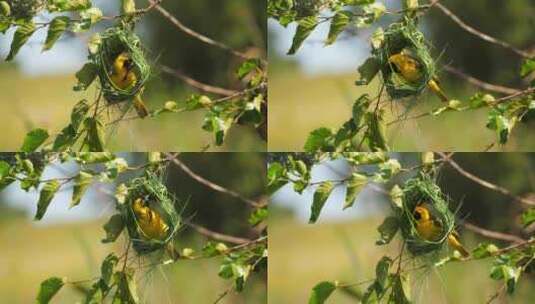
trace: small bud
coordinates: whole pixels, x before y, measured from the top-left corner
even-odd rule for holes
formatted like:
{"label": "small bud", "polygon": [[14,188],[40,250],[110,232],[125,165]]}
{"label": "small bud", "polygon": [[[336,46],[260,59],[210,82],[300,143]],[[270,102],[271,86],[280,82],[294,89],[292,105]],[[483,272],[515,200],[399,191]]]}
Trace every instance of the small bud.
{"label": "small bud", "polygon": [[9,5],[6,1],[0,1],[0,14],[4,16],[10,16],[11,14],[11,9]]}

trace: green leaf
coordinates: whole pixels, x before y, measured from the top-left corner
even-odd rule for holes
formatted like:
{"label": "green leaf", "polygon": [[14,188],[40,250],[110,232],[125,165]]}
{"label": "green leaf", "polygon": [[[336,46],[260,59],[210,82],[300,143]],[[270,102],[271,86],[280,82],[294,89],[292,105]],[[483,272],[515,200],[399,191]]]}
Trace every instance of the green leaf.
{"label": "green leaf", "polygon": [[57,180],[51,180],[46,183],[41,190],[40,195],[38,202],[37,208],[37,212],[35,216],[35,220],[41,220],[45,213],[49,205],[60,187],[60,182]]}
{"label": "green leaf", "polygon": [[333,182],[325,181],[327,182],[322,182],[316,190],[313,197],[313,201],[311,209],[311,215],[308,223],[315,223],[318,219],[320,215],[322,209],[334,188]]}
{"label": "green leaf", "polygon": [[398,185],[394,185],[391,190],[389,194],[390,194],[390,197],[394,205],[399,208],[402,208],[403,192],[403,191]]}
{"label": "green leaf", "polygon": [[399,222],[397,218],[393,216],[388,216],[390,217],[386,217],[382,224],[378,227],[378,231],[380,234],[380,238],[377,242],[376,240],[376,245],[384,245],[390,243],[396,234],[399,228]]}
{"label": "green leaf", "polygon": [[25,23],[20,24],[15,32],[10,51],[5,61],[11,61],[16,55],[19,51],[22,46],[27,42],[30,37],[36,30],[35,25],[31,20],[27,20],[23,22]]}
{"label": "green leaf", "polygon": [[488,117],[487,128],[495,130],[498,136],[500,145],[507,143],[510,133],[515,125],[518,118],[515,116],[510,118],[506,116],[498,109],[493,109],[489,112]]}
{"label": "green leaf", "polygon": [[260,61],[257,59],[248,59],[242,63],[237,72],[238,78],[242,79],[254,70],[259,67]]}
{"label": "green leaf", "polygon": [[515,288],[522,271],[521,267],[518,267],[506,264],[501,264],[492,267],[490,275],[492,279],[497,280],[502,280],[506,283],[507,291],[510,295],[514,292]]}
{"label": "green leaf", "polygon": [[355,82],[356,85],[368,85],[373,79],[377,74],[379,71],[381,66],[379,61],[374,57],[369,57],[358,69],[360,79]]}
{"label": "green leaf", "polygon": [[347,186],[345,203],[343,209],[349,208],[349,207],[353,206],[355,200],[357,196],[363,188],[368,182],[368,180],[366,176],[361,174],[355,173],[354,172],[346,185]]}
{"label": "green leaf", "polygon": [[312,32],[318,24],[317,17],[315,16],[308,16],[298,21],[298,26],[295,35],[294,34],[292,45],[290,49],[287,54],[290,55],[294,54],[301,46],[304,41]]}
{"label": "green leaf", "polygon": [[268,195],[275,193],[279,189],[288,183],[287,174],[286,170],[279,162],[275,162],[270,164],[267,173],[268,184],[267,185],[267,191]]}
{"label": "green leaf", "polygon": [[47,4],[47,10],[50,12],[54,12],[75,11],[79,11],[87,9],[89,9],[92,5],[90,0],[49,0]]}
{"label": "green leaf", "polygon": [[42,51],[46,51],[51,49],[55,43],[60,37],[67,28],[70,22],[70,18],[65,16],[58,16],[53,19],[50,23],[45,43],[43,47]]}
{"label": "green leaf", "polygon": [[136,9],[135,1],[133,0],[121,0],[122,4],[121,9],[121,14],[130,14],[135,13]]}
{"label": "green leaf", "polygon": [[498,251],[498,247],[495,245],[491,243],[480,243],[472,252],[472,257],[476,259],[481,259],[486,258],[493,255],[494,253]]}
{"label": "green leaf", "polygon": [[86,90],[92,83],[95,79],[97,75],[98,67],[93,63],[86,63],[75,75],[78,81],[78,84],[73,88],[75,91],[79,91]]}
{"label": "green leaf", "polygon": [[380,288],[381,293],[385,291],[386,290],[389,277],[389,271],[391,264],[392,266],[393,260],[387,256],[383,256],[376,266],[376,281],[377,285],[376,286]]}
{"label": "green leaf", "polygon": [[133,270],[129,269],[128,268],[127,272],[116,272],[114,276],[117,283],[117,289],[116,293],[114,297],[113,303],[128,304],[135,304],[139,303],[139,299],[137,295],[137,288],[133,273]]}
{"label": "green leaf", "polygon": [[410,304],[409,296],[408,295],[410,294],[409,289],[406,278],[400,274],[396,274],[398,275],[393,276],[392,291],[392,296],[396,304]]}
{"label": "green leaf", "polygon": [[86,138],[84,142],[83,149],[84,150],[92,152],[101,152],[105,150],[105,141],[104,143],[105,133],[104,127],[100,120],[91,117],[87,117],[84,121],[84,126],[87,133]]}
{"label": "green leaf", "polygon": [[115,254],[111,253],[104,260],[101,265],[101,281],[105,284],[107,288],[110,288],[110,283],[112,276],[114,272],[114,269],[117,264],[119,260]]}
{"label": "green leaf", "polygon": [[331,23],[328,38],[325,44],[329,45],[335,42],[338,36],[342,33],[344,29],[351,21],[353,14],[352,12],[348,11],[338,11],[333,17]]}
{"label": "green leaf", "polygon": [[11,14],[11,8],[9,4],[5,1],[0,1],[0,16],[4,16],[9,17]]}
{"label": "green leaf", "polygon": [[77,152],[76,155],[77,161],[84,164],[91,164],[102,163],[110,161],[116,158],[114,154],[109,152]]}
{"label": "green leaf", "polygon": [[81,171],[80,172],[74,181],[75,183],[73,189],[72,201],[70,206],[71,208],[77,206],[80,202],[85,192],[89,187],[90,186],[93,179],[93,175],[87,172]]}
{"label": "green leaf", "polygon": [[80,101],[73,107],[71,114],[71,123],[74,129],[77,130],[83,121],[89,110],[89,106],[87,100],[84,99]]}
{"label": "green leaf", "polygon": [[336,284],[328,281],[324,281],[319,283],[313,287],[311,295],[309,299],[309,304],[323,304],[329,298],[336,288]]}
{"label": "green leaf", "polygon": [[366,124],[368,128],[367,129],[365,136],[366,141],[370,150],[375,151],[388,151],[389,149],[386,142],[385,135],[385,126],[382,118],[382,114],[378,113],[368,112],[365,116]]}
{"label": "green leaf", "polygon": [[535,222],[535,208],[531,208],[522,213],[521,220],[522,223],[525,227]]}
{"label": "green leaf", "polygon": [[535,59],[529,58],[523,62],[520,73],[521,77],[525,77],[535,71]]}
{"label": "green leaf", "polygon": [[352,119],[354,123],[357,128],[360,127],[361,124],[368,107],[369,107],[370,102],[368,94],[362,94],[354,103],[352,109]]}
{"label": "green leaf", "polygon": [[52,150],[55,151],[63,151],[75,144],[77,134],[72,125],[73,124],[70,124],[64,128],[56,137],[53,144]]}
{"label": "green leaf", "polygon": [[41,283],[39,291],[37,298],[37,303],[40,304],[46,304],[50,302],[50,301],[57,293],[62,287],[64,285],[64,281],[60,278],[56,277],[51,277]]}
{"label": "green leaf", "polygon": [[312,131],[309,135],[305,143],[304,148],[305,152],[330,152],[334,150],[334,148],[331,141],[334,134],[329,128],[322,127]]}
{"label": "green leaf", "polygon": [[38,148],[48,139],[49,135],[47,131],[47,130],[42,129],[38,128],[40,129],[35,129],[29,132],[26,136],[24,140],[24,142],[21,148],[21,152],[32,152],[36,150]]}
{"label": "green leaf", "polygon": [[116,240],[120,235],[125,227],[125,224],[123,218],[121,214],[114,214],[103,227],[106,233],[106,238],[102,239],[102,243],[111,243],[116,241]]}
{"label": "green leaf", "polygon": [[268,216],[268,209],[264,207],[265,208],[259,208],[254,211],[250,216],[248,220],[249,224],[253,226],[255,226],[262,222],[266,220]]}

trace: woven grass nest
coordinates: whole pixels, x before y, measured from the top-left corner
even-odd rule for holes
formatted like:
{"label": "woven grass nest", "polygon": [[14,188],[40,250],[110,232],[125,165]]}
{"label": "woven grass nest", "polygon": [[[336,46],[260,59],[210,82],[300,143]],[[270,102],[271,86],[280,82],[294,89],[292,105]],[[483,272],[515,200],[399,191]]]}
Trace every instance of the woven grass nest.
{"label": "woven grass nest", "polygon": [[[175,206],[176,199],[168,192],[166,187],[162,182],[161,174],[151,172],[147,172],[144,176],[133,179],[127,186],[129,190],[125,202],[122,206],[121,210],[132,245],[138,254],[147,254],[165,248],[167,243],[171,242],[181,226],[181,217]],[[162,218],[169,228],[165,239],[161,240],[155,239],[147,239],[138,224],[137,219],[132,207],[134,201],[139,198],[142,198],[152,210],[156,211]]]}
{"label": "woven grass nest", "polygon": [[[403,189],[402,207],[396,210],[396,215],[399,220],[401,232],[410,253],[417,257],[426,254],[440,251],[447,240],[447,237],[455,227],[455,215],[450,211],[447,197],[442,193],[441,189],[437,186],[432,178],[426,175],[423,175],[407,181]],[[416,225],[413,214],[415,207],[424,202],[435,220],[439,222],[443,229],[440,237],[435,241],[424,240],[420,237],[415,227]]]}
{"label": "woven grass nest", "polygon": [[[150,64],[148,62],[143,51],[139,37],[128,27],[117,26],[107,29],[101,36],[101,42],[96,53],[91,55],[92,62],[97,66],[99,79],[104,96],[109,103],[117,103],[131,99],[140,93],[151,74]],[[128,53],[133,63],[132,71],[136,74],[137,78],[136,85],[129,89],[121,89],[115,86],[111,80],[113,61],[123,52]]]}
{"label": "woven grass nest", "polygon": [[[392,99],[402,98],[417,95],[425,89],[428,83],[435,76],[435,65],[430,53],[423,34],[420,32],[412,19],[406,18],[400,22],[391,24],[384,32],[384,39],[381,46],[372,50],[372,54],[378,61],[387,92]],[[402,50],[411,54],[411,56],[419,62],[422,72],[422,77],[416,82],[408,82],[401,76],[395,72],[393,65],[389,61],[390,56],[400,53]]]}

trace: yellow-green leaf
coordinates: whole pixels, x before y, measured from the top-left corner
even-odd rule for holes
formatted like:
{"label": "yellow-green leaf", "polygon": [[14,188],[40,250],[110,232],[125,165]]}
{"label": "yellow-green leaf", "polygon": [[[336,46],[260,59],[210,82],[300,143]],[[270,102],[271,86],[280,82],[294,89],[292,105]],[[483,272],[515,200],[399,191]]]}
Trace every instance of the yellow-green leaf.
{"label": "yellow-green leaf", "polygon": [[75,179],[75,184],[73,188],[73,193],[72,197],[71,208],[78,205],[80,202],[85,192],[91,184],[93,177],[93,175],[87,172],[81,171]]}
{"label": "yellow-green leaf", "polygon": [[51,180],[46,183],[41,190],[39,199],[37,207],[37,212],[35,216],[35,220],[41,220],[45,213],[49,205],[60,187],[60,184],[58,180]]}
{"label": "yellow-green leaf", "polygon": [[52,277],[42,282],[39,291],[38,295],[36,300],[38,304],[45,304],[49,303],[52,298],[54,297],[64,284],[64,281],[60,278],[56,277]]}
{"label": "yellow-green leaf", "polygon": [[347,186],[345,203],[343,208],[345,209],[351,207],[354,203],[355,200],[357,196],[363,188],[367,183],[368,181],[367,177],[361,174],[355,173],[353,173],[346,186]]}
{"label": "yellow-green leaf", "polygon": [[320,185],[316,190],[313,197],[313,201],[311,209],[311,215],[308,223],[315,223],[319,217],[322,209],[334,188],[334,186],[332,182],[327,181],[320,184]]}
{"label": "yellow-green leaf", "polygon": [[19,51],[22,46],[27,42],[30,37],[36,30],[35,25],[32,21],[25,21],[23,24],[19,25],[16,31],[12,42],[10,51],[5,61],[11,61],[16,55]]}
{"label": "yellow-green leaf", "polygon": [[48,139],[49,135],[47,131],[47,130],[42,129],[38,128],[33,130],[28,133],[27,134],[24,140],[24,142],[21,148],[21,152],[32,152],[36,150],[38,148]]}
{"label": "yellow-green leaf", "polygon": [[43,47],[42,51],[46,51],[52,48],[55,43],[60,37],[67,28],[69,24],[70,20],[69,17],[63,16],[58,16],[53,19],[50,24],[49,27],[45,43]]}

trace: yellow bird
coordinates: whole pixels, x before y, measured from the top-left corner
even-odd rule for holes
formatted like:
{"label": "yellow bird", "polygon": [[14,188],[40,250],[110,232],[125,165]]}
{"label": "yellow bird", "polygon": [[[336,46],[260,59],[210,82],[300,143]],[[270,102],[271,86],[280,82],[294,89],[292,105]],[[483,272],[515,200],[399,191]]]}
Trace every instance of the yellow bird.
{"label": "yellow bird", "polygon": [[[112,72],[110,78],[114,85],[118,88],[124,90],[130,90],[136,85],[137,81],[137,77],[133,69],[133,62],[128,53],[122,51],[116,58],[113,63]],[[148,116],[149,112],[147,108],[144,103],[140,97],[140,93],[134,97],[133,104],[136,111],[141,118]]]}
{"label": "yellow bird", "polygon": [[[416,82],[420,80],[422,76],[421,69],[421,64],[415,59],[409,55],[407,51],[403,50],[400,53],[389,56],[389,62],[393,65],[395,72],[401,74],[402,77],[409,82]],[[428,83],[428,87],[444,102],[448,102],[448,98],[442,90],[439,85],[437,79],[431,79]]]}
{"label": "yellow bird", "polygon": [[[415,209],[413,213],[414,218],[416,221],[416,229],[418,233],[421,238],[430,241],[437,241],[440,237],[442,233],[442,227],[440,223],[435,221],[431,217],[430,211],[423,205],[418,205]],[[456,231],[452,231],[447,237],[448,241],[448,245],[454,249],[460,252],[463,257],[469,256],[469,254],[459,241],[459,236]]]}
{"label": "yellow bird", "polygon": [[153,239],[162,240],[166,239],[168,235],[169,227],[158,213],[152,210],[140,197],[133,202],[132,207],[139,227],[143,236],[148,239]]}

